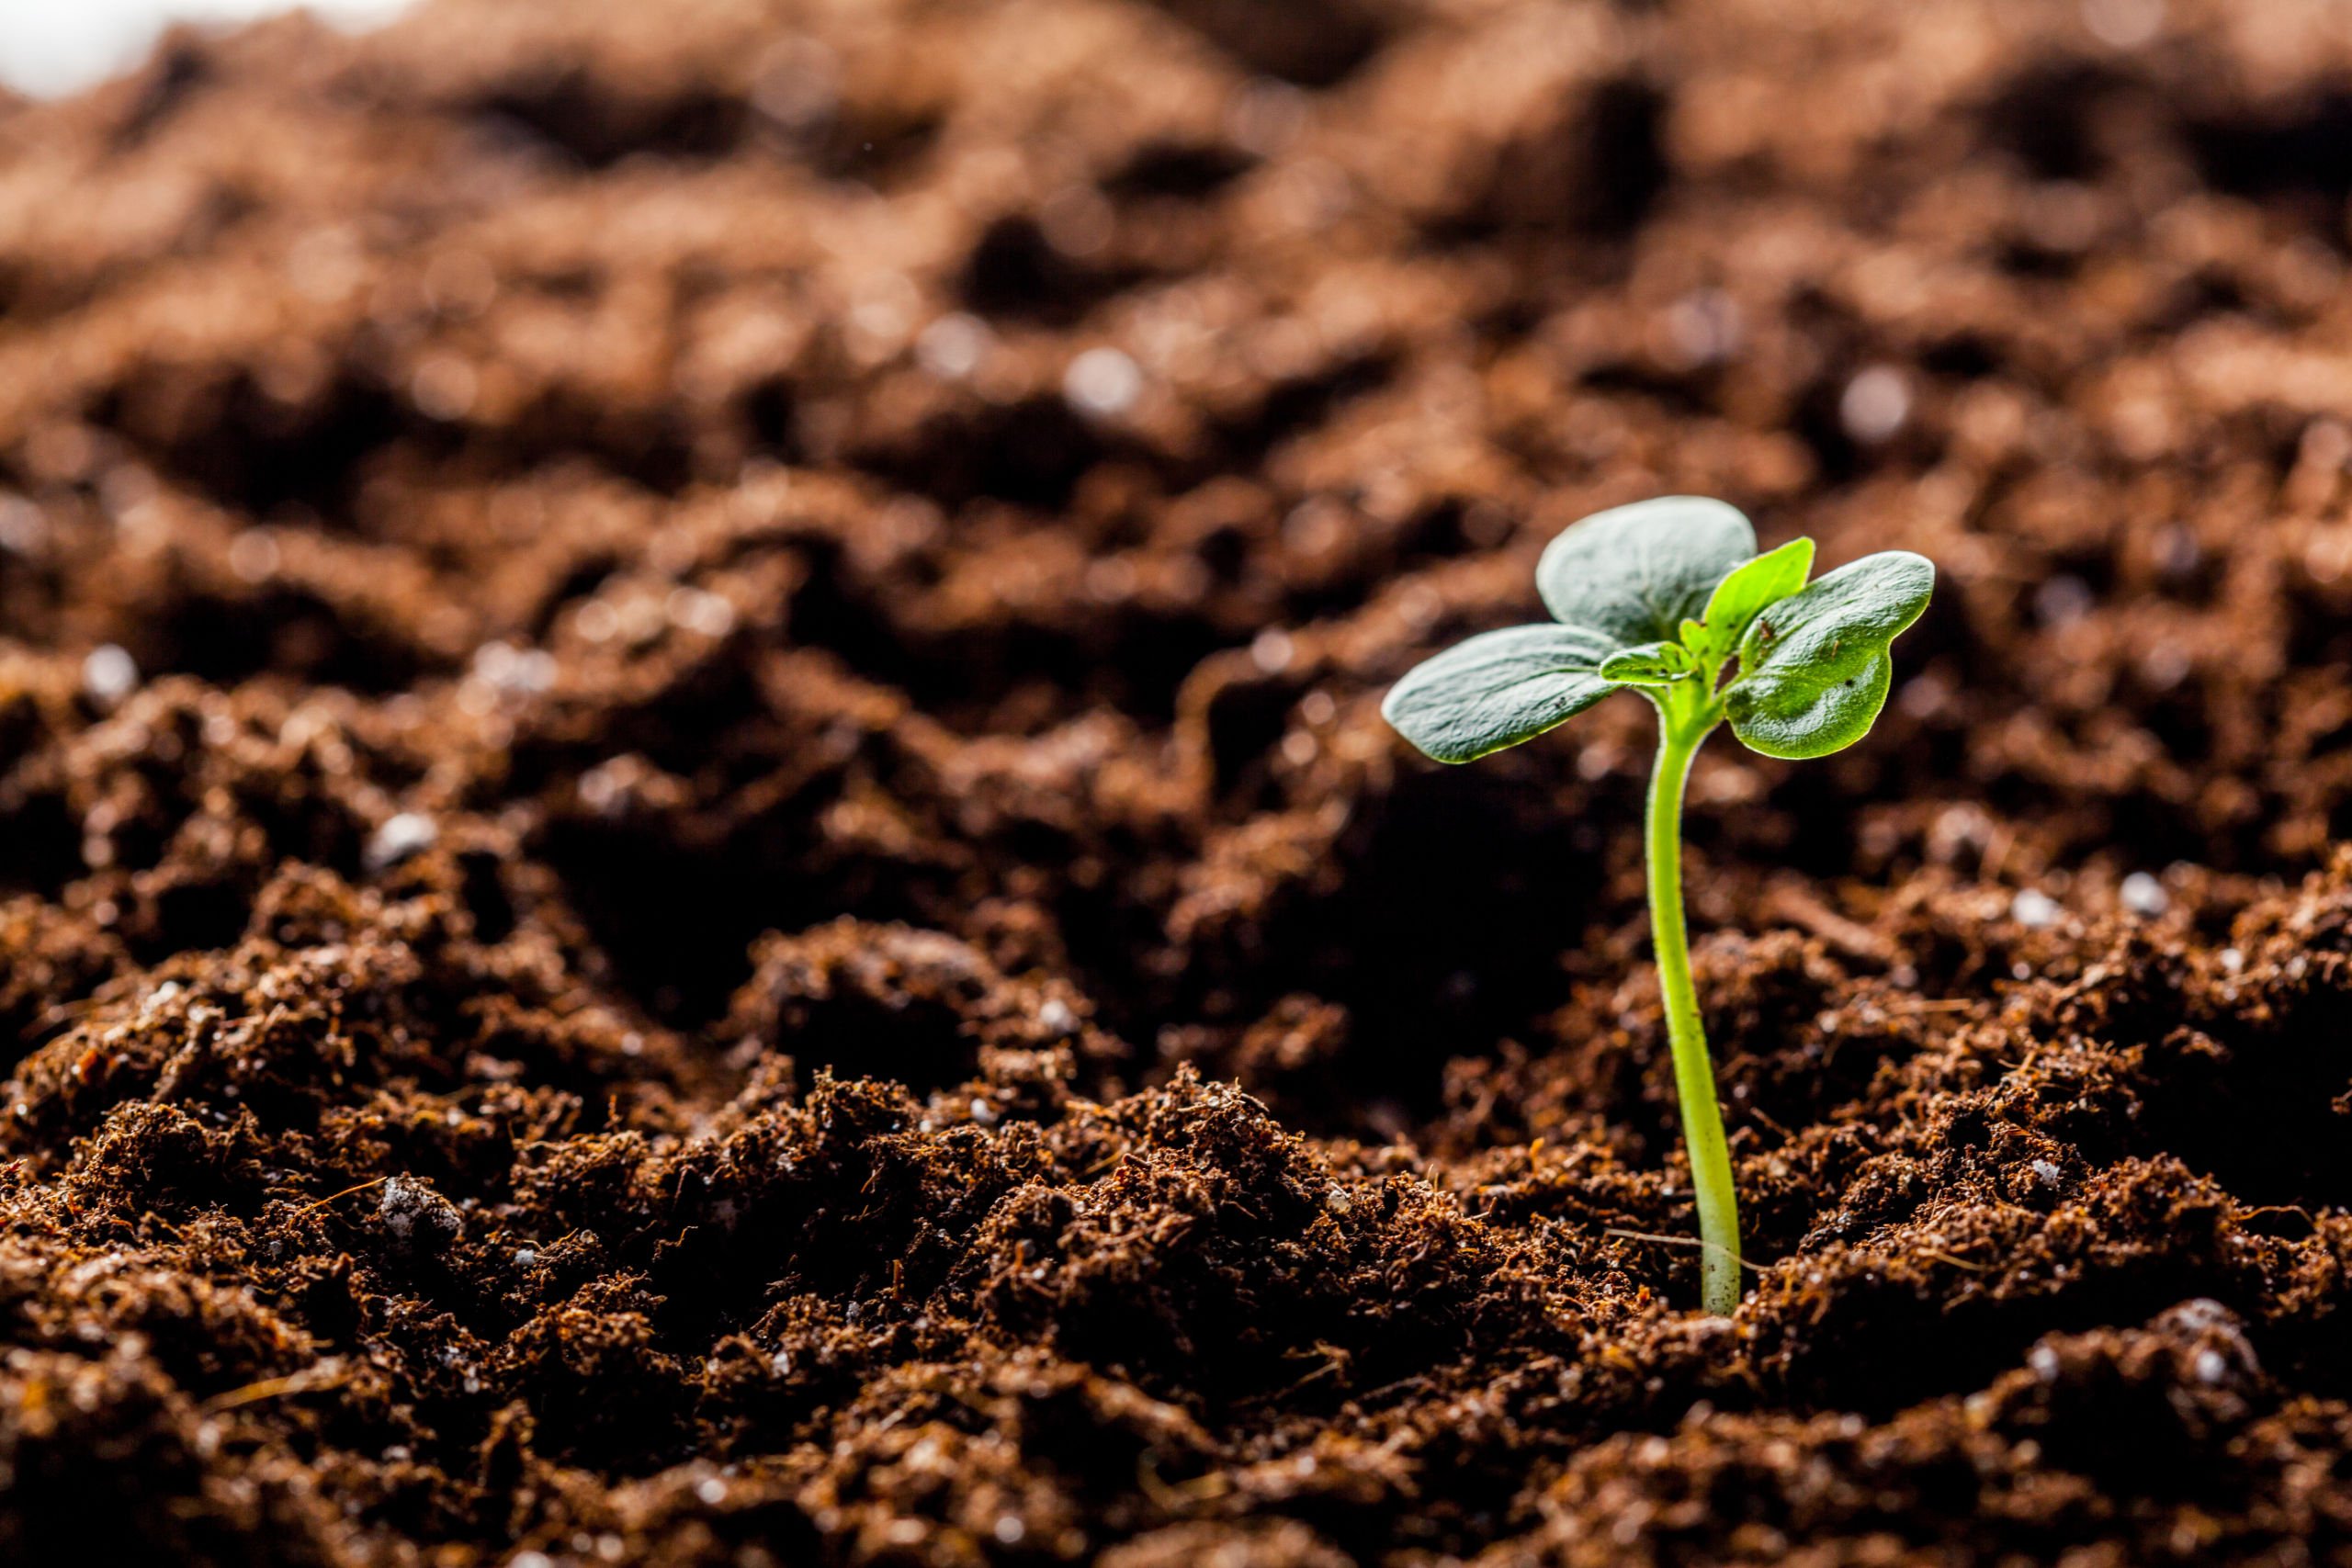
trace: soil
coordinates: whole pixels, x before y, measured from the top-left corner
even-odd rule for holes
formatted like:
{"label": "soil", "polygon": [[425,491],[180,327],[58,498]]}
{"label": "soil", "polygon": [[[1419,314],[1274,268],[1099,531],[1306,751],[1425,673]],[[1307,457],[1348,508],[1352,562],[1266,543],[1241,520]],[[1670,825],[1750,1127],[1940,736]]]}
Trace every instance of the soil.
{"label": "soil", "polygon": [[[12,1563],[1252,1565],[2352,1562],[2352,26],[2325,0],[1674,0],[442,1],[360,39],[299,20],[170,41],[134,76],[74,100],[0,115],[0,1559]],[[1941,571],[1878,730],[1837,759],[1784,767],[1717,739],[1693,779],[1689,892],[1754,1267],[1736,1319],[1697,1315],[1691,1210],[1644,922],[1637,825],[1651,727],[1632,698],[1468,770],[1423,763],[1377,717],[1386,683],[1463,633],[1533,617],[1532,555],[1584,512],[1662,491],[1721,494],[1831,562],[1900,546]]]}

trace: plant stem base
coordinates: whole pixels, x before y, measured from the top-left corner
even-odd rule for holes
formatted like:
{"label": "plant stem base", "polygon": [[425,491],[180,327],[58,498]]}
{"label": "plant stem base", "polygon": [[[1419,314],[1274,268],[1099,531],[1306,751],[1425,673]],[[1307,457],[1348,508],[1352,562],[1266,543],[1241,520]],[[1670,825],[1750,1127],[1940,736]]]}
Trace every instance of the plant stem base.
{"label": "plant stem base", "polygon": [[1728,1315],[1736,1309],[1741,1295],[1738,1221],[1732,1167],[1690,967],[1680,876],[1680,823],[1684,789],[1692,759],[1714,721],[1708,711],[1677,713],[1678,703],[1661,703],[1661,744],[1656,760],[1646,808],[1646,866],[1653,933],[1702,1242],[1702,1305],[1711,1314]]}

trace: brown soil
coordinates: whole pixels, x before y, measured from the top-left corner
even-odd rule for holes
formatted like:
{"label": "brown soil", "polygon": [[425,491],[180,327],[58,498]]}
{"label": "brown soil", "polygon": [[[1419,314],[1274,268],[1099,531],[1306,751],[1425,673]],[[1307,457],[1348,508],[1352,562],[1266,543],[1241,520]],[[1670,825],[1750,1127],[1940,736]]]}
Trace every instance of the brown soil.
{"label": "brown soil", "polygon": [[[447,1],[364,41],[297,22],[170,45],[136,77],[68,104],[0,107],[0,1562],[374,1565],[1069,1562],[1172,1564],[2352,1561],[2352,27],[2323,0],[1677,0]],[[1471,770],[1422,764],[1377,719],[1385,683],[1462,632],[1531,617],[1532,552],[1584,511],[1666,491],[1721,493],[1835,562],[1876,547],[1924,550],[1942,574],[1877,733],[1837,760],[1784,769],[1717,740],[1693,784],[1691,901],[1756,1270],[1736,1321],[1696,1317],[1692,1225],[1642,917],[1636,825],[1649,723],[1631,699]]]}

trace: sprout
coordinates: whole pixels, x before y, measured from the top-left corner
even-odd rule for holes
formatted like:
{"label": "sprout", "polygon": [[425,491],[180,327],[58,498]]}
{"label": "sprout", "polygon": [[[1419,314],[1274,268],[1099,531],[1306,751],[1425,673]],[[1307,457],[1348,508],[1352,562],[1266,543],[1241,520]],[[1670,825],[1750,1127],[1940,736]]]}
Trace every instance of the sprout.
{"label": "sprout", "polygon": [[1691,975],[1680,885],[1680,813],[1686,778],[1696,750],[1722,721],[1752,750],[1791,760],[1827,755],[1860,739],[1882,709],[1892,682],[1891,641],[1922,614],[1933,587],[1933,564],[1912,552],[1880,552],[1807,582],[1815,547],[1804,537],[1758,556],[1751,523],[1735,508],[1709,498],[1668,497],[1603,512],[1570,526],[1547,547],[1537,568],[1537,586],[1556,624],[1513,627],[1476,636],[1413,669],[1386,696],[1384,716],[1420,750],[1440,762],[1463,763],[1544,734],[1620,688],[1638,689],[1657,706],[1662,732],[1646,807],[1646,860],[1653,934],[1703,1247],[1701,1295],[1707,1312],[1727,1315],[1739,1300],[1737,1210],[1728,1151]]}

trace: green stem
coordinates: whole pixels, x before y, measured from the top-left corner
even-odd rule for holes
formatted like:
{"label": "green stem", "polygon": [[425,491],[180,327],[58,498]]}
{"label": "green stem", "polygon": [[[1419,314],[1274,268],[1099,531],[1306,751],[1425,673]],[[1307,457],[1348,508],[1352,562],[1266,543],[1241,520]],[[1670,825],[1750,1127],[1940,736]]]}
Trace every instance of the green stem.
{"label": "green stem", "polygon": [[1713,713],[1675,713],[1661,704],[1661,739],[1647,802],[1646,825],[1647,875],[1654,941],[1702,1244],[1702,1305],[1710,1314],[1729,1315],[1740,1299],[1738,1221],[1732,1168],[1690,963],[1680,875],[1681,805],[1690,765],[1716,717]]}

